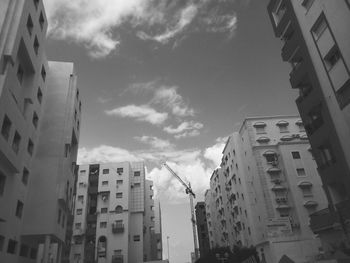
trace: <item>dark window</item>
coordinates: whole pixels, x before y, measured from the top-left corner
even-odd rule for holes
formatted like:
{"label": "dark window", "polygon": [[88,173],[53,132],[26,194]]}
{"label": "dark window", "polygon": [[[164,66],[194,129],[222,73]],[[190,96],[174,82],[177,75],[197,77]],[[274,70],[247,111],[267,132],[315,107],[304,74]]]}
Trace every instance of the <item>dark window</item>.
{"label": "dark window", "polygon": [[123,197],[123,193],[121,192],[117,193],[116,194],[116,198],[122,198]]}
{"label": "dark window", "polygon": [[23,244],[20,246],[20,256],[25,257],[29,256],[28,255],[29,249],[29,247]]}
{"label": "dark window", "polygon": [[24,204],[20,201],[18,199],[17,204],[16,211],[16,215],[19,219],[20,217],[21,219],[22,215]]}
{"label": "dark window", "polygon": [[17,243],[17,241],[10,239],[9,240],[7,249],[7,253],[14,254],[16,254],[17,246],[18,241]]}
{"label": "dark window", "polygon": [[34,146],[34,145],[31,139],[29,139],[27,149],[28,152],[31,156],[33,154]]}
{"label": "dark window", "polygon": [[22,84],[24,75],[24,71],[21,65],[21,64],[18,65],[17,74],[17,78],[20,84]]}
{"label": "dark window", "polygon": [[41,90],[39,86],[38,88],[37,94],[37,98],[40,104],[41,104],[43,95]]}
{"label": "dark window", "polygon": [[301,159],[300,154],[299,152],[292,152],[292,155],[293,159]]}
{"label": "dark window", "polygon": [[323,33],[327,28],[327,23],[324,17],[320,17],[313,27],[312,29],[312,33],[315,39],[317,40],[321,37]]}
{"label": "dark window", "polygon": [[341,54],[338,48],[339,47],[333,46],[331,49],[324,58],[324,59],[326,66],[327,70],[330,71],[333,67],[341,58]]}
{"label": "dark window", "polygon": [[4,241],[5,243],[5,237],[1,235],[0,236],[0,251],[3,251]]}
{"label": "dark window", "polygon": [[1,133],[5,140],[7,141],[9,137],[10,131],[12,124],[12,123],[9,118],[5,114],[1,130]]}
{"label": "dark window", "polygon": [[6,176],[4,175],[0,172],[0,196],[2,196],[4,192],[5,188],[6,180]]}
{"label": "dark window", "polygon": [[322,109],[321,104],[313,108],[312,109],[308,114],[309,116],[307,124],[305,125],[305,129],[310,135],[312,134],[319,128],[323,125],[324,121],[322,115]]}
{"label": "dark window", "polygon": [[33,0],[36,10],[37,9],[39,4],[39,0]]}
{"label": "dark window", "polygon": [[296,171],[297,171],[297,175],[300,176],[306,176],[306,173],[304,168],[297,168]]}
{"label": "dark window", "polygon": [[302,0],[302,6],[304,6],[307,10],[310,9],[310,8],[312,5],[314,1],[315,0]]}
{"label": "dark window", "polygon": [[45,20],[42,12],[41,11],[39,19],[39,23],[41,28],[42,31],[45,23]]}
{"label": "dark window", "polygon": [[327,144],[320,147],[319,146],[320,155],[321,167],[329,166],[333,163],[335,162],[335,157],[332,149],[330,145]]}
{"label": "dark window", "polygon": [[107,213],[108,212],[108,208],[101,208],[101,213]]}
{"label": "dark window", "polygon": [[140,241],[140,235],[134,235],[133,238],[134,241]]}
{"label": "dark window", "polygon": [[140,171],[135,171],[134,174],[134,176],[140,176]]}
{"label": "dark window", "polygon": [[39,119],[37,113],[35,112],[34,111],[33,116],[32,122],[35,128],[37,128],[38,123]]}
{"label": "dark window", "polygon": [[44,66],[42,66],[41,73],[41,75],[44,82],[46,79],[46,71]]}
{"label": "dark window", "polygon": [[22,180],[23,184],[27,185],[28,184],[29,174],[28,168],[27,170],[24,166],[22,176]]}
{"label": "dark window", "polygon": [[39,46],[40,46],[39,43],[37,36],[35,36],[35,38],[33,46],[35,53],[38,54]]}
{"label": "dark window", "polygon": [[33,248],[32,248],[30,252],[30,258],[32,259],[36,259],[37,255],[37,250]]}
{"label": "dark window", "polygon": [[62,211],[61,210],[60,208],[58,211],[58,214],[57,223],[60,224]]}
{"label": "dark window", "polygon": [[123,173],[123,168],[117,168],[117,173],[119,174]]}
{"label": "dark window", "polygon": [[16,154],[17,153],[18,153],[20,145],[21,137],[17,131],[16,131],[13,139],[12,148]]}
{"label": "dark window", "polygon": [[109,174],[109,169],[103,169],[102,173],[103,171],[103,174]]}
{"label": "dark window", "polygon": [[26,24],[28,32],[30,36],[32,35],[33,27],[34,27],[32,19],[30,15],[29,15],[27,20],[27,24]]}

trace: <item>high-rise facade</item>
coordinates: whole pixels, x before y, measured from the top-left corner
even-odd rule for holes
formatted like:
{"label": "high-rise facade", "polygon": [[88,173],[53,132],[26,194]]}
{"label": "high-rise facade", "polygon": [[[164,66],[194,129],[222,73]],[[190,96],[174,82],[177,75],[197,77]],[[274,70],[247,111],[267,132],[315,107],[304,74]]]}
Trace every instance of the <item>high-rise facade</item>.
{"label": "high-rise facade", "polygon": [[76,77],[72,63],[48,62],[45,56],[45,40],[47,22],[42,1],[6,0],[0,2],[0,124],[1,131],[0,143],[0,261],[9,263],[14,262],[28,262],[56,260],[60,262],[68,262],[69,242],[72,198],[74,186],[75,166],[79,137],[79,127],[81,107],[79,93],[76,86]]}
{"label": "high-rise facade", "polygon": [[309,137],[313,152],[329,203],[329,207],[310,215],[310,225],[314,233],[320,236],[326,250],[331,252],[335,249],[349,245],[349,226],[348,222],[350,218],[350,143],[349,139],[350,129],[350,35],[349,27],[350,23],[350,4],[348,0],[306,0],[302,1],[280,0],[271,0],[268,9],[275,36],[283,40],[282,59],[292,65],[292,70],[289,77],[292,88],[298,89],[300,95],[296,101],[299,111]]}
{"label": "high-rise facade", "polygon": [[195,207],[196,223],[198,236],[199,246],[200,255],[201,257],[206,255],[206,253],[208,253],[210,249],[209,242],[209,236],[207,224],[206,211],[205,202],[197,202],[196,206]]}
{"label": "high-rise facade", "polygon": [[324,208],[328,205],[310,148],[301,120],[294,116],[277,116],[275,117],[262,117],[245,119],[239,131],[230,136],[224,148],[221,166],[214,172],[210,182],[212,195],[206,202],[209,206],[214,206],[215,213],[210,215],[211,223],[219,232],[213,239],[213,245],[223,246],[226,242],[231,248],[235,245],[252,246],[257,248],[260,258],[266,262],[276,263],[285,255],[298,262],[304,262],[315,259],[319,255],[320,242],[311,231],[308,225],[308,216],[318,208]]}
{"label": "high-rise facade", "polygon": [[[83,165],[79,166],[76,195],[75,200],[75,212],[73,228],[73,235],[71,253],[71,262],[109,262],[118,263],[127,262],[134,263],[155,260],[154,255],[158,255],[157,251],[151,251],[158,248],[152,244],[156,234],[155,227],[155,210],[153,196],[152,181],[146,180],[144,162],[131,163],[127,162],[106,164],[99,164]],[[159,224],[156,228],[160,229]]]}

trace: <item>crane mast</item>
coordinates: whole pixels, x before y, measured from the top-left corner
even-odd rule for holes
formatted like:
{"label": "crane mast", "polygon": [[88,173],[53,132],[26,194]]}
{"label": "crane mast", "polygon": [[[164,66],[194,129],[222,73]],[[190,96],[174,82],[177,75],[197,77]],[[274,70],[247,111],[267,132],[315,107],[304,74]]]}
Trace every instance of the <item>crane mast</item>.
{"label": "crane mast", "polygon": [[199,258],[198,251],[197,236],[196,231],[196,225],[194,209],[193,198],[195,198],[195,195],[193,191],[192,190],[190,183],[187,185],[171,168],[166,164],[168,163],[163,163],[163,164],[174,177],[177,178],[180,183],[185,187],[185,191],[189,196],[190,202],[191,218],[193,233],[194,242],[194,246],[195,260],[196,260]]}

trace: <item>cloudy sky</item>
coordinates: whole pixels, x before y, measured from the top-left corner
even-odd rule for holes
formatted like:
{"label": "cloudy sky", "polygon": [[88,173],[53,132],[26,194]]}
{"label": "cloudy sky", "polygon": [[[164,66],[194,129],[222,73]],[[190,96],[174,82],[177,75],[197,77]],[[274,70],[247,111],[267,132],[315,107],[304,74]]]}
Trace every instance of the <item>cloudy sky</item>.
{"label": "cloudy sky", "polygon": [[163,221],[164,251],[166,256],[166,236],[170,236],[170,257],[172,263],[190,262],[190,253],[193,249],[188,199],[182,187],[160,164],[165,160],[182,178],[191,183],[199,201],[203,200],[203,194],[209,185],[209,179],[214,168],[220,163],[221,153],[226,137],[238,128],[245,116],[297,114],[294,100],[297,95],[289,86],[288,77],[289,67],[280,60],[281,41],[274,38],[266,10],[267,0],[82,0],[44,0],[49,21],[49,27],[47,48],[48,58],[52,60],[73,61],[79,78],[78,83],[83,102],[83,119],[81,129],[79,163],[128,161],[145,160],[149,178],[154,180],[157,194],[161,201]]}

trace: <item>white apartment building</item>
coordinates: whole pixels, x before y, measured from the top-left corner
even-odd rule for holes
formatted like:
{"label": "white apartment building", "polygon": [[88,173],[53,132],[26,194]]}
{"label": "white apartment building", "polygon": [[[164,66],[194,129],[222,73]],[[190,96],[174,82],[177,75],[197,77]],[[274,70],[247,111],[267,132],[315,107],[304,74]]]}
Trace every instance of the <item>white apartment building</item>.
{"label": "white apartment building", "polygon": [[[233,242],[229,239],[231,249],[233,245],[256,246],[262,261],[276,263],[285,255],[297,262],[306,262],[314,260],[319,255],[320,242],[314,235],[309,227],[309,214],[328,205],[310,148],[301,120],[295,116],[277,116],[275,117],[262,117],[245,119],[239,131],[230,136],[224,148],[221,166],[217,171],[221,170],[225,181],[219,180],[215,176],[211,178],[211,192],[216,180],[218,180],[223,198],[227,196],[227,200],[218,211],[223,210],[225,214],[227,230],[232,236]],[[211,215],[212,226],[223,224]],[[206,200],[206,203],[213,203],[218,201]],[[214,174],[220,175],[220,171]]]}
{"label": "white apartment building", "polygon": [[67,255],[69,251],[71,209],[75,170],[75,164],[79,138],[79,127],[81,107],[79,92],[76,85],[76,76],[72,63],[48,62],[45,55],[45,49],[47,22],[42,0],[1,0],[0,5],[0,126],[1,131],[0,140],[0,262],[12,263],[23,262],[31,263],[52,260],[59,262],[68,262]]}
{"label": "white apartment building", "polygon": [[305,0],[301,1],[291,0],[271,0],[268,5],[268,11],[275,36],[282,40],[283,44],[281,54],[283,61],[290,63],[292,68],[289,77],[292,88],[299,91],[299,97],[295,100],[309,137],[316,163],[327,195],[329,206],[310,215],[310,225],[314,233],[319,235],[326,251],[325,257],[339,260],[347,256],[347,261],[349,259],[350,239],[349,235],[350,227],[350,142],[349,138],[350,130],[350,6],[349,0]]}
{"label": "white apartment building", "polygon": [[125,262],[132,263],[144,262],[154,260],[153,255],[158,253],[152,251],[152,239],[155,233],[154,229],[155,223],[154,202],[153,198],[152,181],[146,180],[144,162],[131,163],[127,162],[120,163],[81,165],[79,167],[75,201],[75,214],[73,228],[73,235],[71,253],[71,262],[95,262],[102,263],[106,262],[119,263]]}

